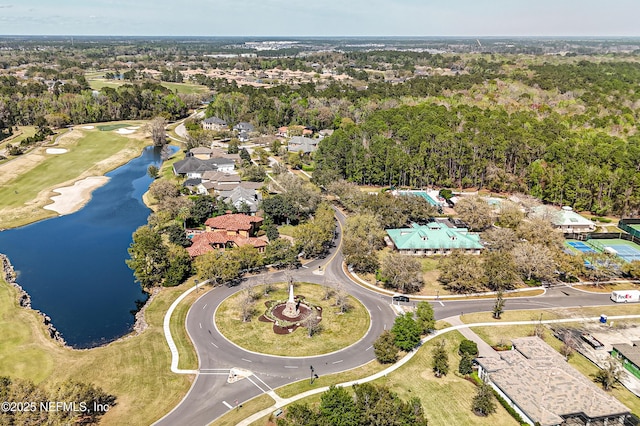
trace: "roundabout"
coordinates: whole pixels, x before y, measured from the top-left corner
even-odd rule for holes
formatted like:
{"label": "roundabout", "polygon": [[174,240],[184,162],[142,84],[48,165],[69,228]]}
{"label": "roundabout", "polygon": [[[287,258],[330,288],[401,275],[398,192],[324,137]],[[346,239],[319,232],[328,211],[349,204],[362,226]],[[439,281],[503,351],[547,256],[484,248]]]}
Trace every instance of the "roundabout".
{"label": "roundabout", "polygon": [[[343,261],[339,241],[342,231],[340,226],[336,243],[328,258],[313,261],[294,271],[282,271],[249,277],[238,286],[232,287],[221,286],[202,293],[190,308],[185,323],[186,329],[198,356],[198,371],[179,370],[178,356],[172,357],[172,371],[184,374],[195,374],[193,384],[189,392],[175,408],[156,423],[160,425],[188,424],[199,425],[209,424],[232,409],[242,410],[243,403],[261,394],[267,394],[281,407],[284,401],[273,389],[298,381],[314,379],[314,375],[324,376],[356,368],[367,363],[375,358],[372,344],[383,331],[391,328],[397,314],[391,309],[392,297],[374,292],[351,281],[343,269]],[[370,318],[369,327],[364,337],[349,346],[337,351],[323,354],[302,356],[280,356],[261,353],[265,348],[256,351],[245,349],[233,343],[220,333],[214,320],[216,310],[227,299],[237,293],[250,289],[257,292],[268,283],[287,282],[291,280],[317,284],[337,290],[342,289],[362,303]],[[516,298],[508,300],[508,309],[527,309],[610,304],[608,295],[589,295],[563,286],[547,290],[545,296]],[[491,311],[494,302],[491,298],[474,300],[438,301],[432,302],[437,320],[471,312]],[[227,382],[231,371],[236,369],[246,370],[249,375],[233,383]],[[270,337],[282,337],[274,334],[269,323],[259,323],[266,328]],[[335,212],[340,225],[344,224],[345,218],[340,212]],[[352,333],[351,324],[347,324],[342,334]],[[291,335],[304,334],[305,329],[298,329]],[[264,313],[266,306],[262,304],[258,314]],[[283,297],[272,298],[282,300],[287,298]],[[273,341],[264,344],[273,346]]]}
{"label": "roundabout", "polygon": [[332,353],[341,350],[354,344],[365,337],[370,327],[370,316],[364,305],[353,296],[344,296],[331,289],[321,285],[309,283],[302,283],[295,286],[293,308],[298,310],[287,317],[285,310],[287,306],[287,289],[285,283],[274,284],[275,290],[265,295],[258,286],[252,296],[252,315],[247,321],[243,321],[243,311],[248,308],[242,305],[247,302],[247,289],[238,292],[223,301],[216,310],[214,320],[217,331],[235,345],[250,352],[289,357],[306,357]]}

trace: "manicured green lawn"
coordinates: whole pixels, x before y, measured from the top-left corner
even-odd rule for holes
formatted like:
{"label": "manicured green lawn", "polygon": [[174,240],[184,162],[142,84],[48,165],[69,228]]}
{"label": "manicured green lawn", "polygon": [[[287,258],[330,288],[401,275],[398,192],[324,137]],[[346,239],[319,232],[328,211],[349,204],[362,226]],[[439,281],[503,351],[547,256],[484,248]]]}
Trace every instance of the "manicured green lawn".
{"label": "manicured green lawn", "polygon": [[96,126],[97,129],[101,131],[111,131],[116,130],[121,128],[125,128],[130,126],[130,124],[126,123],[113,123],[115,124],[100,125]]}
{"label": "manicured green lawn", "polygon": [[[0,185],[0,228],[5,228],[18,226],[48,217],[55,216],[54,212],[38,208],[50,203],[43,192],[82,177],[102,175],[140,154],[141,150],[148,143],[141,138],[126,137],[113,132],[87,131],[78,128],[60,140],[57,147],[68,149],[66,153],[59,155],[29,153],[25,155],[34,159],[27,169],[18,173],[16,177]],[[27,203],[32,207],[28,213],[23,212],[15,213],[11,209],[24,208]],[[15,159],[15,161],[30,161],[29,157]],[[127,126],[141,123],[126,123]],[[2,166],[10,168],[11,164],[6,164]]]}
{"label": "manicured green lawn", "polygon": [[380,364],[376,359],[364,365],[354,369],[338,373],[322,376],[315,380],[313,384],[310,384],[310,380],[306,379],[276,389],[276,393],[283,398],[288,398],[310,390],[347,382],[370,376],[388,367],[389,365]]}
{"label": "manicured green lawn", "polygon": [[[192,377],[170,373],[170,352],[167,346],[162,329],[163,317],[169,306],[190,284],[161,291],[147,308],[145,317],[150,327],[140,335],[123,339],[103,347],[79,351],[61,347],[46,337],[43,325],[35,312],[18,307],[16,300],[16,290],[0,280],[0,334],[2,341],[0,348],[0,376],[21,377],[49,387],[70,378],[81,381],[91,382],[117,397],[117,404],[103,417],[102,424],[150,424],[161,417],[179,403],[190,387]],[[185,325],[177,322],[174,336],[177,342],[185,341],[185,336],[179,337]],[[190,349],[181,347],[181,353],[186,354]],[[190,359],[196,359],[193,353]]]}
{"label": "manicured green lawn", "polygon": [[[412,397],[420,397],[423,407],[430,426],[471,425],[511,426],[518,424],[506,411],[503,407],[497,404],[497,412],[487,417],[479,417],[472,413],[471,408],[472,400],[476,393],[476,385],[456,374],[460,358],[457,352],[458,345],[463,338],[458,332],[450,332],[445,335],[427,342],[411,360],[399,369],[391,373],[385,378],[375,381],[375,383],[387,385],[402,398],[406,400]],[[446,341],[446,347],[448,351],[450,371],[446,377],[436,378],[432,371],[432,352],[435,345],[443,339]]]}
{"label": "manicured green lawn", "polygon": [[259,299],[255,301],[256,314],[250,322],[242,322],[240,313],[239,302],[243,295],[242,291],[225,300],[216,311],[215,320],[216,326],[224,336],[236,344],[248,350],[282,356],[302,356],[315,355],[332,352],[353,344],[364,336],[369,328],[370,320],[369,315],[365,307],[354,298],[349,296],[350,304],[354,307],[350,312],[343,314],[337,313],[338,309],[334,305],[334,298],[323,302],[324,286],[309,284],[300,284],[295,290],[295,295],[304,295],[308,301],[323,308],[322,319],[323,332],[311,338],[307,337],[306,328],[301,327],[292,333],[285,335],[275,335],[272,323],[259,321],[258,317],[266,311],[265,302],[269,300],[286,300],[288,296],[288,291],[283,283],[275,285],[279,288],[267,296],[263,295],[261,286],[255,287],[255,292],[259,294]]}
{"label": "manicured green lawn", "polygon": [[[125,84],[132,84],[128,81],[118,80],[105,80],[102,73],[87,73],[86,78],[92,90],[99,90],[104,87],[108,87],[116,89]],[[161,85],[175,93],[192,94],[207,93],[211,90],[205,86],[188,83],[182,83],[162,82]]]}

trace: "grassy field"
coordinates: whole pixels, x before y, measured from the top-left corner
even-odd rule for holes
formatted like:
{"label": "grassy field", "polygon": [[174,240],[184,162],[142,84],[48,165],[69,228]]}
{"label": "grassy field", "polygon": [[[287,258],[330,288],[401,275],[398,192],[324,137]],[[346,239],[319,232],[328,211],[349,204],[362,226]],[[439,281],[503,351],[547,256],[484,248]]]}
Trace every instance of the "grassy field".
{"label": "grassy field", "polygon": [[[406,364],[382,379],[378,379],[374,383],[388,386],[402,398],[406,400],[412,397],[419,397],[430,426],[470,425],[489,426],[515,426],[519,424],[498,404],[497,412],[487,417],[476,417],[471,410],[471,403],[476,391],[476,386],[466,379],[455,374],[460,358],[457,353],[457,348],[462,337],[458,332],[452,332],[440,338],[435,339],[422,346],[414,357]],[[436,343],[443,339],[446,341],[446,346],[449,353],[450,374],[442,378],[437,378],[433,375],[431,365],[432,351]],[[313,406],[319,404],[320,395],[315,395],[299,401]],[[268,416],[254,423],[257,426],[263,426],[267,424]]]}
{"label": "grassy field", "polygon": [[354,369],[343,372],[320,377],[311,384],[309,380],[305,379],[276,389],[276,393],[283,398],[288,398],[307,391],[323,387],[351,381],[370,376],[388,367],[388,365],[380,364],[376,359],[364,365]]}
{"label": "grassy field", "polygon": [[[104,87],[108,87],[116,89],[125,84],[132,84],[128,81],[118,80],[107,80],[103,78],[104,72],[92,72],[90,73],[86,73],[85,76],[92,90],[99,90]],[[183,83],[161,82],[161,85],[175,93],[192,94],[208,93],[210,90],[205,86],[188,83]]]}
{"label": "grassy field", "polygon": [[17,131],[11,136],[7,138],[0,141],[0,150],[3,150],[6,146],[8,144],[16,145],[20,143],[20,142],[28,137],[34,136],[36,132],[36,126],[19,126]]}
{"label": "grassy field", "polygon": [[[47,155],[44,146],[1,165],[0,195],[0,228],[14,227],[57,215],[53,212],[41,208],[50,203],[49,198],[52,189],[69,184],[81,178],[102,175],[140,154],[142,148],[148,144],[143,135],[139,134],[125,136],[112,132],[102,132],[94,130],[77,129],[58,138],[56,147],[67,149],[67,153],[60,155]],[[126,125],[140,124],[130,122]]]}
{"label": "grassy field", "polygon": [[[377,380],[375,383],[387,385],[401,397],[406,400],[415,396],[420,398],[430,426],[467,425],[489,425],[493,426],[514,425],[518,424],[506,411],[501,405],[497,404],[497,412],[487,417],[479,417],[473,414],[471,410],[472,400],[476,393],[476,385],[456,374],[460,358],[456,350],[463,337],[457,332],[450,332],[443,336],[432,340],[423,345],[418,352],[406,365],[390,374],[385,378]],[[444,338],[449,355],[450,373],[442,378],[436,378],[433,373],[431,364],[433,347]]]}
{"label": "grassy field", "polygon": [[113,123],[115,124],[100,125],[96,126],[97,130],[105,132],[106,131],[111,131],[123,128],[129,127],[131,125],[127,123]]}
{"label": "grassy field", "polygon": [[[145,315],[149,328],[140,335],[122,339],[103,347],[86,350],[73,350],[59,346],[47,337],[39,316],[34,312],[17,306],[15,289],[0,280],[0,334],[2,338],[0,349],[0,376],[18,377],[51,386],[70,378],[81,381],[91,382],[117,397],[116,405],[104,416],[102,424],[150,424],[172,408],[180,401],[190,387],[191,377],[170,373],[170,355],[162,330],[163,317],[169,306],[190,284],[161,291],[147,308]],[[182,333],[185,324],[177,324],[175,337]]]}
{"label": "grassy field", "polygon": [[301,284],[295,290],[295,294],[304,295],[307,300],[323,308],[321,325],[324,327],[321,333],[311,338],[307,337],[305,328],[301,328],[287,335],[277,335],[273,332],[272,323],[259,321],[258,317],[263,314],[266,308],[264,303],[269,300],[286,300],[288,296],[288,291],[282,283],[276,285],[278,290],[264,296],[259,285],[255,291],[261,295],[255,302],[256,314],[252,320],[246,323],[242,321],[238,302],[244,294],[241,292],[225,300],[218,308],[215,317],[216,326],[225,337],[241,347],[253,351],[285,356],[301,356],[314,355],[332,352],[354,343],[364,336],[369,327],[370,319],[366,309],[360,302],[349,296],[350,303],[354,308],[346,314],[339,314],[334,304],[334,299],[323,301],[324,287],[319,285],[307,284]]}

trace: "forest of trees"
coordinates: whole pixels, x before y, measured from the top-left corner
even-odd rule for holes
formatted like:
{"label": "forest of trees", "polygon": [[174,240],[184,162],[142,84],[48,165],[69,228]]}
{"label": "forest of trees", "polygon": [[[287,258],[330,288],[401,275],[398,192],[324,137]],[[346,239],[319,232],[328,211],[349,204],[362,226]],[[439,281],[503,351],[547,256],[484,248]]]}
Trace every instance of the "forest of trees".
{"label": "forest of trees", "polygon": [[426,103],[416,106],[406,106],[372,113],[363,124],[343,126],[330,137],[322,141],[315,156],[317,167],[314,178],[320,185],[340,177],[359,184],[422,187],[426,186],[487,188],[494,191],[527,192],[549,203],[571,205],[578,210],[588,210],[598,214],[614,213],[622,215],[637,214],[640,206],[640,136],[631,136],[626,139],[592,131],[577,132],[569,130],[560,116],[553,114],[541,120],[533,113],[521,112],[510,114],[498,109],[488,110],[466,106],[447,108]]}

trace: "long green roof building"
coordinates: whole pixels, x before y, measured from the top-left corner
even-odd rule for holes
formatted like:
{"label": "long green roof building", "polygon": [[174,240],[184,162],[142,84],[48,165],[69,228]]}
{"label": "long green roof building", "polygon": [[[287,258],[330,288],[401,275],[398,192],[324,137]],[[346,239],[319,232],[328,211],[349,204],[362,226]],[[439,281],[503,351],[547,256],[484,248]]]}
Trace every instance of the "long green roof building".
{"label": "long green roof building", "polygon": [[437,222],[432,222],[425,225],[421,225],[413,223],[410,228],[392,229],[386,230],[389,238],[393,244],[395,249],[402,254],[413,255],[448,255],[454,250],[461,250],[468,254],[478,255],[484,248],[480,241],[479,234],[471,233],[465,228],[452,228]]}

